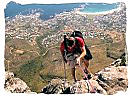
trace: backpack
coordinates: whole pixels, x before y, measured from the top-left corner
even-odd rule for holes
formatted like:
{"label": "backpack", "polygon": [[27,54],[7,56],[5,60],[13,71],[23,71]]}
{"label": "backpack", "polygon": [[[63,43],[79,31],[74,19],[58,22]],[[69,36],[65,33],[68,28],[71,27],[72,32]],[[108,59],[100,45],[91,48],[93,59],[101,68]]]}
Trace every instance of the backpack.
{"label": "backpack", "polygon": [[79,31],[74,31],[71,35],[70,37],[75,37],[73,38],[78,37],[79,37],[83,39],[84,40],[82,33]]}
{"label": "backpack", "polygon": [[[82,33],[79,31],[74,31],[71,35],[70,37],[75,37],[73,38],[78,37],[79,37],[83,39],[83,42],[84,40]],[[85,58],[89,59],[87,60],[92,59],[92,55],[86,44],[85,45],[86,53]],[[80,48],[77,48],[75,51],[75,53],[80,53],[81,55],[82,52]],[[75,41],[77,45],[75,46],[79,46],[79,44],[77,40],[75,38]],[[67,48],[67,46],[64,47]],[[84,43],[85,43],[86,42],[84,42]]]}

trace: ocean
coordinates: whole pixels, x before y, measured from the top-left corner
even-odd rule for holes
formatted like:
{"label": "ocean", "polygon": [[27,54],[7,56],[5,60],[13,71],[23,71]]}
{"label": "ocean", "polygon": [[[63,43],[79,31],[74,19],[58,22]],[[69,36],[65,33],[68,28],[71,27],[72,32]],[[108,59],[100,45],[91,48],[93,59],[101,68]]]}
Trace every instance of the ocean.
{"label": "ocean", "polygon": [[85,5],[85,7],[79,11],[84,12],[90,13],[101,12],[108,11],[114,9],[118,7],[119,3],[114,3],[110,4],[106,3],[72,3],[68,4],[70,3],[66,4],[30,4],[22,5],[12,1],[8,3],[5,10],[4,9],[5,13],[5,18],[7,17],[11,18],[15,17],[15,16],[20,14],[21,15],[25,15],[39,13],[41,14],[40,17],[42,20],[47,20],[52,18],[57,14],[59,14],[65,12],[69,12],[73,10],[75,9],[73,8],[81,8],[81,5]]}
{"label": "ocean", "polygon": [[30,4],[22,5],[12,1],[8,3],[5,10],[4,9],[5,13],[5,18],[7,17],[11,18],[15,16],[20,14],[23,15],[38,13],[42,14],[41,15],[40,18],[43,20],[47,20],[52,18],[57,14],[59,14],[65,12],[69,12],[73,10],[74,8],[78,8],[84,3],[78,3],[62,4]]}
{"label": "ocean", "polygon": [[103,12],[112,10],[118,8],[119,4],[120,3],[110,3],[112,4],[104,3],[86,3],[83,9],[80,10],[80,12],[91,13]]}

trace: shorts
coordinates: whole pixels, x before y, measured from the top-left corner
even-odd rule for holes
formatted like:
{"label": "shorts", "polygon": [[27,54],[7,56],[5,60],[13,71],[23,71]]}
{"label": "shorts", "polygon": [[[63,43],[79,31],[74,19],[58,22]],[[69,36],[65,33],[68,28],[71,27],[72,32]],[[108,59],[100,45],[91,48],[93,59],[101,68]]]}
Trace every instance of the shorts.
{"label": "shorts", "polygon": [[76,63],[76,61],[77,63],[76,58],[80,56],[81,55],[78,55],[74,54],[76,55],[67,54],[66,58],[67,60],[68,65],[69,63],[70,68],[75,68]]}

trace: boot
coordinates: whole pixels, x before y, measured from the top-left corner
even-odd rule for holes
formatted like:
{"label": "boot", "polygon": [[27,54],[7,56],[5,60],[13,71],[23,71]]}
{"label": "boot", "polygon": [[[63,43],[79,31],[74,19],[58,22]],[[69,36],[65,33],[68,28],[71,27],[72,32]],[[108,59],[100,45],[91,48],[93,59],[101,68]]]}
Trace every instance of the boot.
{"label": "boot", "polygon": [[92,78],[91,74],[87,74],[87,78],[85,77],[84,76],[83,80],[90,80]]}

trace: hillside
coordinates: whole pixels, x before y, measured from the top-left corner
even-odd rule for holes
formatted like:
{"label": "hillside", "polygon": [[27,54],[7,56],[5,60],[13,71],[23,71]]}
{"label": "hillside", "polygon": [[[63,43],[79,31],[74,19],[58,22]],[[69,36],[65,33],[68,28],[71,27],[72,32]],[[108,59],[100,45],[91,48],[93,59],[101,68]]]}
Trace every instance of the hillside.
{"label": "hillside", "polygon": [[[62,79],[64,78],[64,66],[61,54],[59,48],[60,44],[63,39],[63,34],[69,35],[75,30],[80,30],[83,34],[85,41],[93,56],[93,58],[90,62],[89,70],[94,74],[108,66],[114,61],[119,58],[124,54],[125,55],[127,51],[126,48],[125,38],[126,28],[126,7],[122,1],[120,4],[121,9],[112,13],[97,15],[84,15],[76,13],[76,9],[70,12],[64,12],[60,14],[56,14],[55,17],[47,20],[42,20],[40,17],[40,13],[23,15],[17,15],[12,18],[6,18],[5,23],[5,70],[13,72],[15,76],[23,80],[29,87],[31,91],[40,93],[43,86],[47,85],[53,79],[59,78]],[[73,82],[69,66],[66,64],[67,74],[67,79],[69,82]],[[79,69],[77,67],[76,74],[78,79],[81,80],[83,76]],[[122,61],[125,62],[126,60]]]}
{"label": "hillside", "polygon": [[[25,81],[32,91],[40,92],[42,87],[48,84],[49,81],[55,78],[59,78],[63,79],[64,77],[64,70],[63,63],[60,51],[59,49],[60,43],[59,43],[52,47],[45,50],[48,50],[45,55],[41,54],[38,55],[37,53],[41,53],[40,52],[39,48],[36,48],[37,45],[33,46],[23,40],[18,40],[18,39],[16,40],[10,40],[10,41],[6,43],[6,47],[5,58],[8,58],[5,62],[6,67],[5,65],[6,70],[8,70],[13,71],[15,75]],[[110,65],[109,64],[113,62],[114,60],[109,57],[107,57],[107,52],[108,44],[103,43],[103,41],[97,38],[93,39],[90,38],[86,39],[85,40],[86,44],[88,44],[93,56],[93,58],[90,62],[89,70],[93,73],[97,72],[106,67]],[[68,64],[67,67],[67,81],[68,79],[71,83],[72,82],[72,78],[70,74],[71,74]],[[79,69],[77,69],[76,73],[79,80],[82,78],[82,75]],[[16,50],[20,50],[25,51],[21,54],[16,52]],[[12,47],[12,45],[14,49],[12,49],[12,54],[7,54]],[[121,43],[120,41],[119,44],[116,46],[115,47],[120,49]],[[7,69],[8,67],[7,60],[9,61],[9,69]],[[16,43],[16,45],[13,44]],[[112,44],[114,44],[113,42]],[[21,43],[23,44],[20,44]],[[123,48],[124,50],[124,47]]]}

